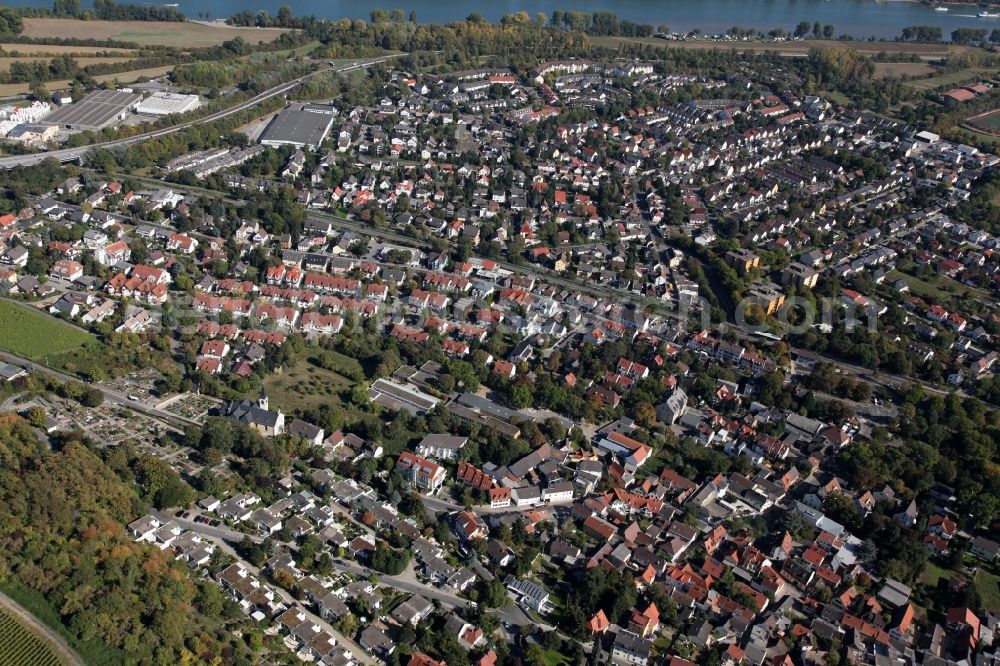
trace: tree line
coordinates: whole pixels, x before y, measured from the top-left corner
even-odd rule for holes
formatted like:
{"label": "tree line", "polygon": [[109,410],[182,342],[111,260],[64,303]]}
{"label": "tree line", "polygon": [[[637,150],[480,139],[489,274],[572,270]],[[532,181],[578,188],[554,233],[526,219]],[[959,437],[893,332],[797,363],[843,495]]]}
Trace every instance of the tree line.
{"label": "tree line", "polygon": [[113,20],[122,21],[126,20],[143,21],[183,21],[187,19],[175,7],[153,4],[119,4],[111,0],[94,0],[92,9],[84,10],[81,6],[80,0],[54,0],[51,10],[44,8],[26,8],[15,10],[23,16],[37,17],[48,16],[64,18],[71,18]]}

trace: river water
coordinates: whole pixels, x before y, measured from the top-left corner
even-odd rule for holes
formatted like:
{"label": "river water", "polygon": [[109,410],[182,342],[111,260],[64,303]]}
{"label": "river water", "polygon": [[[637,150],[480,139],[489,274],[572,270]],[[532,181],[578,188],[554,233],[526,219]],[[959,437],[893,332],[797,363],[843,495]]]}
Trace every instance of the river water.
{"label": "river water", "polygon": [[[846,34],[861,38],[893,38],[899,36],[904,27],[916,25],[940,27],[946,37],[956,28],[1000,28],[1000,18],[977,18],[980,7],[973,5],[947,5],[949,12],[935,11],[932,6],[908,1],[834,0],[496,0],[481,3],[452,0],[212,0],[208,2],[178,0],[178,9],[190,18],[198,18],[199,13],[209,9],[211,18],[223,18],[243,10],[265,10],[274,15],[282,4],[290,5],[295,15],[312,15],[329,18],[367,18],[373,8],[402,8],[408,15],[411,10],[416,12],[418,21],[437,23],[461,19],[475,11],[494,22],[507,12],[527,11],[533,16],[540,12],[549,17],[553,10],[613,11],[622,19],[667,26],[673,31],[701,30],[707,34],[721,33],[734,26],[764,30],[780,27],[790,31],[801,21],[817,22],[834,25],[836,35]],[[3,0],[0,4],[29,7],[50,7],[52,0]],[[91,2],[84,0],[83,6],[87,7]]]}

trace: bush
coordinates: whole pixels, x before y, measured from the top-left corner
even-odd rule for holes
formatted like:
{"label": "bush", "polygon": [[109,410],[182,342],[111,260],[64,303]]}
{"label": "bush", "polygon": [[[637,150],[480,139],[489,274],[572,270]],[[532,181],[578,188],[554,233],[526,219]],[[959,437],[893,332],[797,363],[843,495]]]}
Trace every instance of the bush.
{"label": "bush", "polygon": [[395,576],[401,574],[406,568],[409,563],[410,556],[408,551],[400,549],[394,549],[383,543],[378,546],[373,557],[372,564],[372,568],[384,574]]}

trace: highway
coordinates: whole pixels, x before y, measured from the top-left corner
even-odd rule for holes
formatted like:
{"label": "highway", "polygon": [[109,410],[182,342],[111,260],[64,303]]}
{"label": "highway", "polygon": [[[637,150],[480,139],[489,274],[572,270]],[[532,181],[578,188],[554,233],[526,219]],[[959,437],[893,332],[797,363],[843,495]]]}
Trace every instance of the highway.
{"label": "highway", "polygon": [[314,76],[327,72],[346,73],[371,66],[398,57],[398,54],[366,59],[361,59],[351,64],[338,67],[328,67],[320,69],[274,87],[238,104],[203,117],[188,121],[166,128],[140,134],[135,136],[78,147],[61,149],[30,154],[0,157],[0,169],[7,169],[38,164],[47,159],[55,159],[61,162],[77,161],[95,149],[120,147],[171,134],[195,125],[208,123],[256,106],[268,99],[286,93]]}

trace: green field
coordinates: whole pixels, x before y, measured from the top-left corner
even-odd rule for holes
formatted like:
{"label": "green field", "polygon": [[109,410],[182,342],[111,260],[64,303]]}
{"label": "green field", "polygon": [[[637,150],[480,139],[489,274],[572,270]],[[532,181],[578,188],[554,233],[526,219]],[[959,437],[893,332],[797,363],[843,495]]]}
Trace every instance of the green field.
{"label": "green field", "polygon": [[968,294],[973,296],[982,297],[983,293],[979,289],[967,286],[946,276],[936,274],[924,279],[894,269],[887,274],[886,281],[891,284],[897,280],[902,279],[908,283],[912,292],[919,296],[932,299],[940,303],[952,298],[963,298]]}
{"label": "green field", "polygon": [[558,652],[554,650],[547,650],[542,653],[542,658],[547,666],[569,666],[569,662]]}
{"label": "green field", "polygon": [[88,343],[96,340],[92,335],[58,320],[44,313],[10,301],[0,300],[0,349],[29,359],[44,359],[47,355],[62,353],[79,349]]}
{"label": "green field", "polygon": [[1000,113],[994,113],[994,114],[977,119],[971,122],[972,124],[992,129],[1000,129]]}
{"label": "green field", "polygon": [[54,650],[50,643],[30,628],[24,625],[11,613],[0,607],[0,664],[7,666],[58,666],[66,663]]}
{"label": "green field", "polygon": [[326,351],[322,354],[333,354],[339,361],[337,368],[340,372],[320,367],[317,360],[318,354],[301,360],[283,372],[273,374],[265,379],[265,386],[269,393],[274,406],[281,409],[287,413],[316,408],[326,404],[342,405],[340,393],[350,390],[355,383],[341,372],[349,373],[360,370],[360,366],[356,360],[333,352]]}
{"label": "green field", "polygon": [[936,588],[941,580],[950,580],[952,573],[942,568],[929,560],[925,566],[924,570],[919,578],[919,582],[931,588]]}
{"label": "green field", "polygon": [[817,95],[825,98],[840,106],[850,106],[851,102],[850,98],[846,95],[842,93],[833,91],[819,91]]}
{"label": "green field", "polygon": [[1000,611],[1000,577],[979,568],[974,579],[974,584],[976,589],[979,594],[984,609],[995,612]]}

